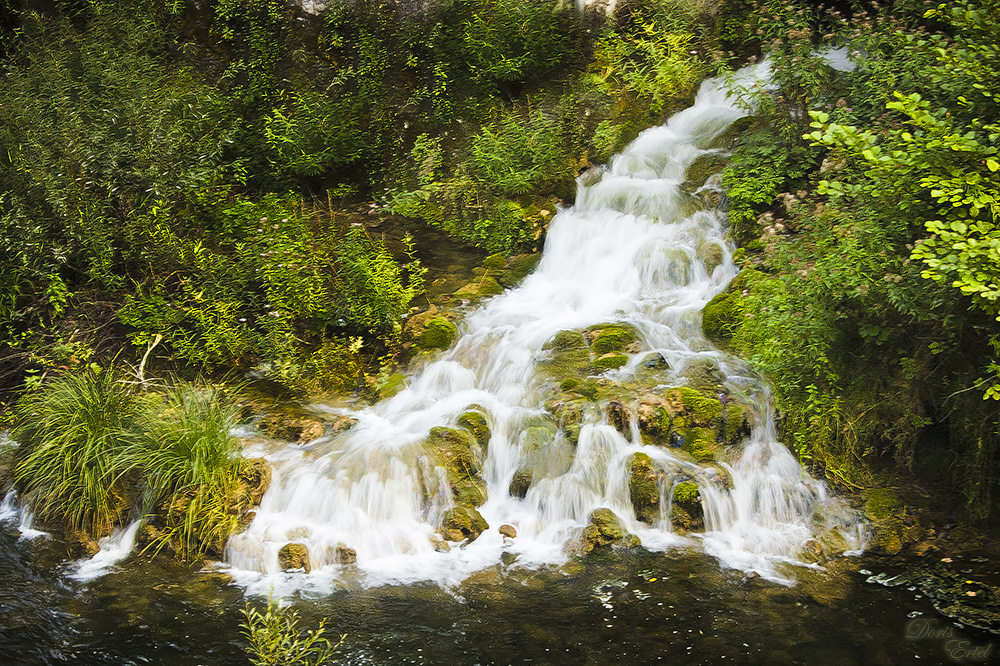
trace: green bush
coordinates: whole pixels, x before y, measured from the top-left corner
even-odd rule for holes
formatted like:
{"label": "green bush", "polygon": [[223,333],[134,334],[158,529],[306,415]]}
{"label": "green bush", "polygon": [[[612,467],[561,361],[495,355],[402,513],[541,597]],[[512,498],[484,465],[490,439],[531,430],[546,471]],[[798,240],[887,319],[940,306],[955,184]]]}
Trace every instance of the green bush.
{"label": "green bush", "polygon": [[48,382],[19,400],[16,407],[17,423],[12,434],[19,445],[14,473],[15,484],[29,502],[36,516],[43,521],[64,521],[68,526],[96,535],[107,534],[114,525],[121,524],[131,512],[134,480],[128,473],[136,468],[127,453],[138,445],[149,427],[141,402],[132,387],[110,369],[98,373],[88,372],[77,375],[64,375]]}

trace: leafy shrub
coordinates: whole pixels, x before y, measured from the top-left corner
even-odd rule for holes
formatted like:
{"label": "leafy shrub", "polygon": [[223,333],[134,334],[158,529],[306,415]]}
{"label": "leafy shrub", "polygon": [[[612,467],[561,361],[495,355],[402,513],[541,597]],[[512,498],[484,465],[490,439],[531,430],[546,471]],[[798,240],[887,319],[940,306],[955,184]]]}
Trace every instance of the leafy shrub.
{"label": "leafy shrub", "polygon": [[347,636],[343,634],[337,643],[333,644],[325,636],[325,618],[321,620],[317,629],[304,631],[298,629],[299,619],[298,612],[291,608],[282,608],[269,596],[266,608],[263,612],[247,604],[244,610],[244,621],[240,626],[249,644],[247,654],[253,666],[318,666],[329,659]]}

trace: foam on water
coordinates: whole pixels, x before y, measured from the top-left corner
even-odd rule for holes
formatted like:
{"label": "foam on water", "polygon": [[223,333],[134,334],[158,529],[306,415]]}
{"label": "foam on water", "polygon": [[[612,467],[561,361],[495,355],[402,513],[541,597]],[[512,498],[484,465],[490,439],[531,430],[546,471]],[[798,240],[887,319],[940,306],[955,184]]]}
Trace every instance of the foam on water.
{"label": "foam on water", "polygon": [[[746,112],[717,80],[703,83],[693,106],[641,135],[604,169],[581,176],[576,207],[558,212],[551,224],[540,265],[519,287],[494,298],[464,318],[454,347],[422,370],[401,393],[364,411],[326,410],[355,416],[358,424],[343,434],[268,454],[275,476],[249,529],[229,539],[224,559],[237,580],[254,591],[305,589],[322,593],[359,576],[362,584],[427,581],[453,586],[478,570],[497,564],[505,551],[526,567],[565,561],[567,543],[578,537],[595,507],[610,507],[647,548],[700,547],[727,566],[753,571],[775,580],[788,581],[782,563],[797,562],[804,544],[828,525],[817,525],[817,508],[832,516],[851,547],[862,547],[859,521],[829,497],[824,484],[809,477],[786,448],[776,441],[766,391],[738,361],[715,349],[700,333],[700,309],[736,275],[722,213],[680,187],[691,161],[710,151],[711,140]],[[689,363],[712,358],[728,375],[727,386],[755,397],[759,414],[754,432],[719,470],[681,459],[667,449],[641,445],[634,423],[631,442],[607,423],[596,408],[587,415],[575,448],[558,432],[535,461],[535,480],[523,499],[508,494],[510,480],[531,453],[524,444],[525,431],[540,414],[552,388],[536,372],[545,344],[555,333],[610,321],[635,325],[645,349],[662,353],[678,380]],[[433,539],[443,513],[453,504],[444,471],[428,464],[420,443],[434,426],[451,425],[473,403],[488,411],[492,434],[483,471],[489,498],[479,510],[492,528],[474,541],[439,553]],[[629,499],[628,459],[640,449],[672,474],[662,480],[661,518],[651,526],[635,520]],[[673,533],[669,518],[670,496],[679,478],[693,478],[698,485],[705,511],[706,532],[689,538]],[[313,571],[309,574],[280,572],[277,551],[290,541],[308,545]],[[336,548],[343,543],[357,551],[357,565],[336,564]],[[710,245],[721,251],[722,263],[709,271],[702,258]],[[607,377],[630,378],[642,357],[638,355]],[[759,66],[739,73],[747,85],[767,71]],[[504,523],[516,526],[518,537],[506,540],[497,530]],[[723,471],[733,478],[731,489],[718,480]],[[713,178],[702,189],[718,189],[719,178]]]}

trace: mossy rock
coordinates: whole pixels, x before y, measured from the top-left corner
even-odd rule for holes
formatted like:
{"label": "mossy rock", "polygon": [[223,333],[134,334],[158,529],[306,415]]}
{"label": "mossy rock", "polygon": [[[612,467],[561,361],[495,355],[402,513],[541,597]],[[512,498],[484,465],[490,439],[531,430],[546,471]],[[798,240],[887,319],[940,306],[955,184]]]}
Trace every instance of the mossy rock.
{"label": "mossy rock", "polygon": [[707,303],[702,312],[702,331],[707,338],[714,341],[723,342],[730,339],[743,322],[743,292],[765,277],[763,273],[754,269],[746,268],[739,273],[730,283],[723,292],[719,293]]}
{"label": "mossy rock", "polygon": [[652,352],[644,357],[638,367],[651,371],[666,371],[670,369],[669,363],[661,353],[657,352]]}
{"label": "mossy rock", "polygon": [[324,435],[324,424],[322,420],[317,418],[292,416],[282,413],[265,415],[258,423],[258,427],[263,431],[276,439],[301,443],[309,442]]}
{"label": "mossy rock", "polygon": [[609,352],[597,358],[593,363],[594,370],[603,371],[619,368],[627,364],[629,359],[628,355],[624,354]]}
{"label": "mossy rock", "polygon": [[705,428],[691,427],[682,431],[682,449],[690,455],[695,460],[699,462],[710,462],[716,460],[716,453],[715,449],[716,441],[715,433],[711,429]]}
{"label": "mossy rock", "polygon": [[707,241],[700,243],[697,249],[697,257],[703,263],[708,274],[711,275],[715,269],[723,263],[725,258],[723,249],[717,242]]}
{"label": "mossy rock", "polygon": [[258,505],[269,486],[272,478],[272,469],[265,458],[256,457],[246,459],[239,473],[237,488],[233,495],[234,499],[232,510],[241,515],[246,514],[249,510]]}
{"label": "mossy rock", "polygon": [[620,545],[626,547],[633,547],[639,545],[637,537],[627,532],[619,518],[609,508],[599,508],[590,513],[588,525],[583,529],[579,549],[583,555],[607,549],[614,545]]}
{"label": "mossy rock", "polygon": [[522,282],[525,278],[535,270],[542,257],[541,253],[535,254],[525,254],[512,257],[508,260],[506,271],[503,272],[498,279],[499,282],[508,288],[516,286]]}
{"label": "mossy rock", "polygon": [[729,162],[729,156],[720,152],[710,152],[697,156],[689,166],[685,175],[685,181],[681,186],[685,191],[693,192],[703,186],[711,176],[722,172]]}
{"label": "mossy rock", "polygon": [[685,481],[676,485],[673,491],[673,497],[671,509],[671,522],[678,531],[685,532],[703,529],[704,518],[703,509],[697,484],[692,481]]}
{"label": "mossy rock", "polygon": [[449,541],[472,541],[479,537],[481,533],[489,528],[488,524],[479,512],[474,508],[466,506],[459,506],[447,510],[443,517],[441,531],[443,537]]}
{"label": "mossy rock", "polygon": [[481,265],[484,269],[495,270],[504,269],[507,265],[507,258],[500,254],[494,254],[486,257]]}
{"label": "mossy rock", "polygon": [[580,385],[580,381],[575,378],[567,378],[561,382],[560,386],[560,390],[564,391],[571,391]]}
{"label": "mossy rock", "polygon": [[698,359],[689,363],[681,374],[687,379],[689,388],[709,392],[714,395],[724,391],[725,377],[715,360],[709,359]]}
{"label": "mossy rock", "polygon": [[457,425],[469,431],[474,437],[476,441],[484,451],[486,450],[492,435],[488,419],[485,413],[477,406],[472,406],[458,418]]}
{"label": "mossy rock", "polygon": [[591,365],[591,359],[589,351],[585,349],[549,350],[549,358],[543,359],[539,364],[539,370],[549,377],[556,379],[560,379],[568,377],[581,377],[589,374]]}
{"label": "mossy rock", "polygon": [[474,299],[502,294],[504,289],[493,276],[486,275],[481,278],[473,282],[468,283],[453,293],[453,297],[461,299]]}
{"label": "mossy rock", "polygon": [[378,385],[378,389],[379,399],[383,400],[391,398],[406,388],[408,384],[407,376],[401,373],[393,373],[383,382]]}
{"label": "mossy rock", "polygon": [[558,352],[573,350],[586,350],[588,347],[585,336],[580,331],[565,330],[557,332],[548,342],[543,345],[543,349],[550,350],[554,350]]}
{"label": "mossy rock", "polygon": [[658,472],[651,459],[646,453],[635,453],[629,460],[629,493],[636,519],[651,525],[655,524],[659,518],[660,506],[660,490],[657,482]]}
{"label": "mossy rock", "polygon": [[648,395],[639,401],[636,410],[636,417],[641,435],[645,444],[669,445],[669,438],[673,429],[673,414],[666,401],[662,396]]}
{"label": "mossy rock", "polygon": [[304,570],[307,574],[310,570],[310,560],[308,548],[305,544],[297,543],[290,543],[283,546],[278,552],[278,562],[279,568],[283,571],[287,571]]}
{"label": "mossy rock", "polygon": [[753,413],[749,405],[738,402],[731,402],[723,408],[720,423],[718,436],[725,445],[733,445],[749,437],[752,431],[753,423]]}
{"label": "mossy rock", "polygon": [[629,409],[621,400],[613,399],[607,404],[607,415],[609,424],[613,426],[626,440],[631,440],[631,414]]}
{"label": "mossy rock", "polygon": [[633,345],[638,342],[639,338],[637,329],[633,325],[617,323],[611,323],[588,327],[584,332],[590,343],[591,350],[599,356],[612,352],[620,353],[631,350]]}
{"label": "mossy rock", "polygon": [[455,502],[459,504],[473,507],[481,505],[486,499],[486,487],[481,475],[482,461],[482,451],[473,434],[464,429],[441,427],[431,428],[429,436],[425,442],[425,447],[437,464],[443,467],[446,471]]}
{"label": "mossy rock", "polygon": [[418,344],[421,348],[428,349],[447,349],[452,343],[457,336],[458,331],[454,323],[443,317],[435,317],[427,322],[425,327],[418,340]]}
{"label": "mossy rock", "polygon": [[513,497],[521,498],[525,498],[531,486],[533,479],[533,471],[529,469],[519,469],[513,476],[508,489],[508,494]]}
{"label": "mossy rock", "polygon": [[867,547],[869,551],[878,554],[895,555],[908,546],[920,542],[932,532],[924,524],[925,518],[920,510],[904,502],[896,490],[888,488],[870,488],[865,491],[865,513],[870,522],[872,535]]}

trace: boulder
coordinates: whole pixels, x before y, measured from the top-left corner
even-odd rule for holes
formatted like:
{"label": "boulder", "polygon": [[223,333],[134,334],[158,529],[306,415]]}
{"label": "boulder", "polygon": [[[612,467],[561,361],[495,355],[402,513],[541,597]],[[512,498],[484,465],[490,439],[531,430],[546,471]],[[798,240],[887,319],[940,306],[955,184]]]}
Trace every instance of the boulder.
{"label": "boulder", "polygon": [[417,341],[418,346],[424,349],[447,349],[452,343],[457,335],[457,328],[454,323],[444,317],[435,317],[427,322]]}
{"label": "boulder", "polygon": [[284,571],[289,571],[304,570],[307,574],[310,570],[310,561],[308,548],[304,544],[298,543],[290,543],[283,546],[278,552],[278,565]]}
{"label": "boulder", "polygon": [[343,544],[338,544],[335,549],[335,561],[339,564],[347,565],[348,564],[353,564],[357,562],[357,554],[355,550]]}
{"label": "boulder", "polygon": [[619,399],[614,399],[609,402],[607,408],[607,413],[609,424],[613,426],[625,439],[631,441],[631,414],[628,408]]}
{"label": "boulder", "polygon": [[636,453],[630,458],[629,467],[629,493],[636,519],[651,525],[655,524],[659,519],[660,507],[660,490],[657,482],[658,471],[649,455],[642,453]]}
{"label": "boulder", "polygon": [[635,346],[639,339],[638,331],[632,325],[620,323],[606,324],[590,327],[584,331],[593,352],[599,356],[611,352],[630,352],[637,351]]}
{"label": "boulder", "polygon": [[446,511],[443,517],[441,532],[443,537],[449,541],[473,541],[490,526],[476,509],[468,506],[458,506]]}
{"label": "boulder", "polygon": [[546,342],[542,349],[560,351],[587,349],[588,347],[585,336],[581,333],[577,331],[567,330],[557,332],[548,342]]}
{"label": "boulder", "polygon": [[503,536],[509,538],[516,538],[517,534],[516,530],[512,525],[504,524],[499,529],[499,533]]}
{"label": "boulder", "polygon": [[633,547],[639,545],[638,538],[626,531],[620,520],[610,509],[604,508],[595,509],[590,515],[588,524],[583,530],[579,549],[582,554],[586,554],[607,549],[614,545],[620,545],[626,547]]}
{"label": "boulder", "polygon": [[324,435],[324,422],[318,418],[290,416],[285,414],[269,414],[261,419],[258,424],[260,429],[276,439],[301,443],[307,443]]}
{"label": "boulder", "polygon": [[430,432],[424,444],[434,461],[445,469],[456,504],[474,507],[481,505],[486,499],[486,489],[481,473],[483,453],[473,434],[465,429],[441,427],[434,427]]}
{"label": "boulder", "polygon": [[491,429],[486,414],[477,405],[473,405],[464,413],[458,418],[457,425],[469,431],[483,450],[487,449],[491,436]]}
{"label": "boulder", "polygon": [[599,357],[594,361],[593,366],[597,371],[602,372],[607,370],[616,369],[627,364],[629,357],[625,354],[610,352]]}
{"label": "boulder", "polygon": [[509,485],[508,494],[513,497],[524,498],[530,488],[533,478],[533,472],[529,469],[519,469],[514,475]]}
{"label": "boulder", "polygon": [[703,528],[703,511],[700,499],[700,495],[697,484],[692,481],[685,481],[676,485],[674,489],[671,510],[671,520],[676,530],[684,532]]}

